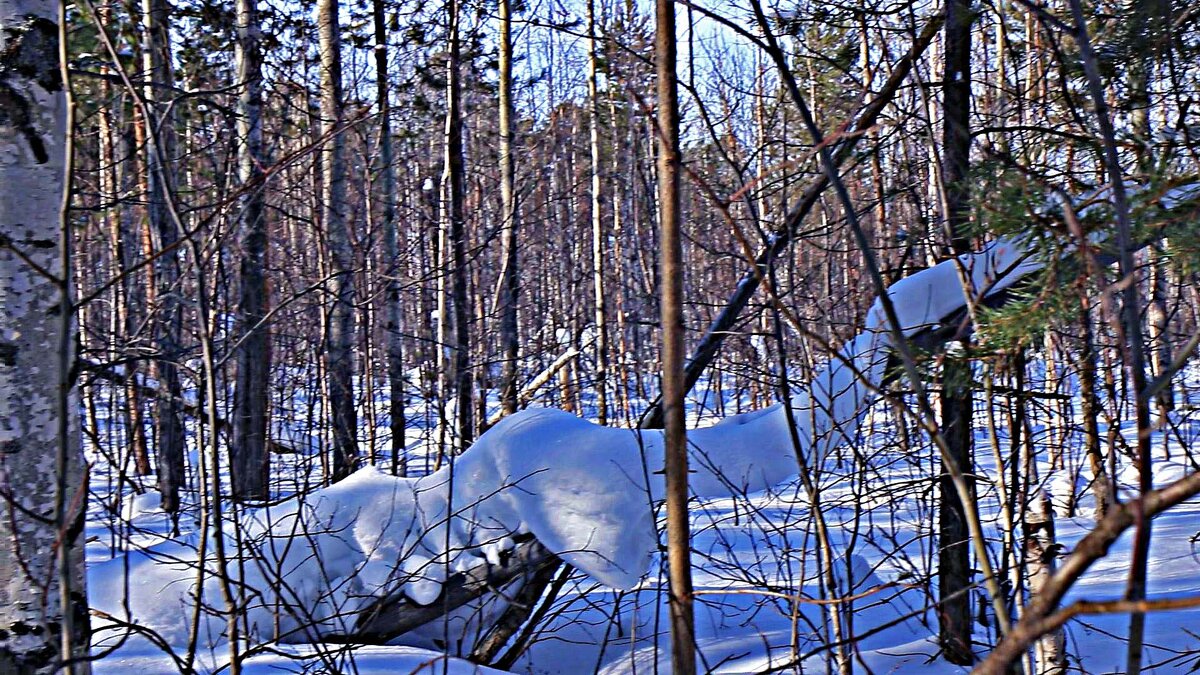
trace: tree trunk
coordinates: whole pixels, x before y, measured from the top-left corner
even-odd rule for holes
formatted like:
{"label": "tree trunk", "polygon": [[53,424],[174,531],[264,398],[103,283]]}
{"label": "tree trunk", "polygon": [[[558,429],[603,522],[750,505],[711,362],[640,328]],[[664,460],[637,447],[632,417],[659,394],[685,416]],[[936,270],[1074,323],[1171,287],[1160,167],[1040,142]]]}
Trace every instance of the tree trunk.
{"label": "tree trunk", "polygon": [[[88,621],[82,546],[77,545],[83,524],[86,487],[83,483],[84,461],[79,435],[79,399],[73,383],[75,330],[70,293],[70,233],[65,224],[64,177],[72,170],[65,133],[70,120],[60,67],[59,30],[54,3],[25,0],[0,0],[0,116],[8,120],[0,129],[0,217],[4,228],[0,251],[0,365],[0,471],[4,485],[0,498],[0,672],[24,675],[59,673],[60,658],[84,658],[88,652]],[[90,671],[86,661],[68,669],[77,674]],[[40,275],[22,256],[57,278]]]}
{"label": "tree trunk", "polygon": [[[945,228],[954,254],[968,253],[971,247],[965,232],[969,223],[969,196],[968,179],[970,144],[969,125],[971,98],[970,89],[971,67],[970,61],[972,10],[969,0],[948,0],[946,6],[943,95],[944,136],[942,179],[945,198]],[[971,649],[972,611],[970,545],[966,510],[948,473],[940,477],[938,581],[939,585],[939,639],[946,661],[966,666],[975,660]],[[964,477],[973,474],[971,368],[969,360],[947,357],[943,371],[943,380],[941,429],[946,441],[949,461],[955,461]]]}
{"label": "tree trunk", "polygon": [[1097,393],[1097,370],[1095,340],[1090,309],[1086,294],[1080,294],[1079,322],[1082,336],[1078,360],[1078,368],[1085,451],[1092,474],[1091,488],[1095,504],[1095,517],[1097,521],[1102,520],[1107,513],[1112,501],[1111,484],[1108,476],[1102,451],[1098,421],[1101,411]]}
{"label": "tree trunk", "polygon": [[[1057,553],[1055,534],[1054,515],[1049,495],[1040,491],[1032,499],[1025,517],[1025,556],[1026,574],[1032,599],[1039,597],[1053,575]],[[1060,629],[1044,634],[1035,644],[1035,675],[1059,675],[1066,672],[1065,636]]]}
{"label": "tree trunk", "polygon": [[[172,112],[166,98],[173,84],[169,36],[169,6],[165,0],[143,0],[143,76],[146,82],[143,95],[147,102],[146,139],[147,218],[150,235],[157,238],[157,251],[177,246],[179,235],[168,211],[167,200],[173,188],[171,163],[175,146]],[[158,482],[164,511],[175,514],[180,506],[179,492],[185,480],[184,470],[185,434],[179,403],[182,393],[177,361],[183,351],[181,343],[183,310],[180,300],[180,256],[178,250],[158,257],[156,264],[158,312],[158,357],[155,364],[157,377],[167,395],[156,400]]]}
{"label": "tree trunk", "polygon": [[696,672],[695,635],[690,555],[688,461],[684,403],[686,392],[684,377],[683,277],[681,231],[680,156],[680,120],[676,66],[677,55],[674,4],[673,0],[657,0],[655,48],[659,145],[658,174],[661,241],[661,317],[663,329],[662,365],[667,538],[669,573],[669,603],[671,623],[672,667],[675,675],[690,675]]}
{"label": "tree trunk", "polygon": [[[132,160],[118,161],[118,157],[126,158],[128,146],[120,108],[116,106],[99,111],[99,154],[101,199],[108,203],[116,204],[124,199],[126,182]],[[125,405],[122,414],[126,437],[136,474],[140,476],[149,475],[152,471],[142,415],[142,401],[139,389],[131,384],[125,388]],[[106,210],[104,215],[113,253],[112,273],[114,277],[133,266],[138,248],[137,229],[129,220],[127,208],[121,207]],[[139,287],[127,275],[122,277],[115,291],[112,327],[113,337],[113,358],[122,358],[129,342],[137,331],[135,294]],[[111,6],[97,7],[98,17],[105,26],[111,19]],[[137,361],[130,359],[126,367],[130,382],[136,381]],[[112,83],[105,81],[101,86],[102,97],[107,100],[114,95]],[[100,70],[107,74],[111,72],[111,67],[105,66]]]}
{"label": "tree trunk", "polygon": [[445,218],[448,231],[449,256],[443,256],[450,264],[450,302],[454,307],[454,371],[457,437],[455,447],[458,454],[468,448],[474,437],[473,411],[469,401],[472,397],[472,373],[470,369],[470,347],[468,326],[470,307],[467,303],[467,243],[466,222],[463,215],[463,200],[466,193],[466,177],[463,165],[462,130],[462,86],[460,72],[462,41],[460,29],[461,0],[450,0],[448,7],[450,27],[450,46],[446,67],[445,171],[444,179],[446,206]]}
{"label": "tree trunk", "polygon": [[517,412],[519,338],[517,314],[519,290],[517,234],[520,222],[515,183],[513,150],[516,138],[512,92],[512,55],[511,0],[499,0],[499,147],[502,211],[502,260],[500,336],[503,363],[500,387],[502,411],[505,415]]}
{"label": "tree trunk", "polygon": [[607,382],[608,368],[608,333],[604,271],[605,250],[602,205],[602,179],[600,135],[600,106],[598,88],[598,61],[595,10],[595,0],[588,0],[587,9],[588,47],[588,85],[589,103],[588,112],[590,139],[591,171],[592,269],[594,297],[594,319],[596,331],[595,346],[595,394],[597,422],[606,426],[608,417]]}
{"label": "tree trunk", "polygon": [[1194,472],[1160,489],[1146,492],[1138,500],[1115,504],[1109,514],[1076,544],[1043,586],[1040,594],[1029,601],[1022,612],[1020,620],[974,671],[974,675],[1000,675],[1011,672],[1010,667],[1023,656],[1034,641],[1069,618],[1070,614],[1056,611],[1065,595],[1094,563],[1108,554],[1112,546],[1123,533],[1142,519],[1150,519],[1200,493],[1200,472]]}
{"label": "tree trunk", "polygon": [[460,69],[461,49],[459,0],[450,0],[448,7],[450,27],[450,42],[447,63],[447,104],[445,134],[445,158],[446,216],[449,227],[451,290],[454,318],[454,373],[456,402],[457,452],[465,450],[473,441],[472,378],[469,347],[469,311],[467,285],[465,221],[464,214],[465,177],[462,123]]}
{"label": "tree trunk", "polygon": [[271,355],[269,330],[261,324],[266,314],[268,297],[265,274],[267,234],[263,185],[263,163],[261,118],[262,96],[261,51],[259,45],[260,28],[256,0],[237,0],[237,39],[235,50],[238,83],[242,88],[238,99],[239,177],[244,192],[238,216],[241,242],[240,278],[237,334],[245,336],[238,352],[233,417],[234,432],[231,447],[231,485],[233,498],[238,501],[261,500],[269,496],[269,454],[267,446],[268,388]]}
{"label": "tree trunk", "polygon": [[325,353],[333,434],[332,481],[339,481],[358,468],[357,423],[353,385],[354,365],[354,303],[353,264],[345,195],[346,171],[344,157],[343,115],[338,0],[320,0],[318,7],[318,25],[321,61],[321,129],[324,140],[322,159],[324,177],[321,219],[329,249],[333,296],[327,332]]}
{"label": "tree trunk", "polygon": [[380,117],[379,137],[380,187],[386,264],[384,300],[386,304],[386,352],[389,387],[389,400],[391,443],[391,473],[400,476],[407,476],[407,459],[404,453],[405,443],[405,391],[403,349],[403,308],[401,303],[399,277],[400,273],[399,226],[396,216],[396,181],[390,122],[391,116],[388,63],[388,34],[383,0],[373,0],[375,43],[377,107]]}

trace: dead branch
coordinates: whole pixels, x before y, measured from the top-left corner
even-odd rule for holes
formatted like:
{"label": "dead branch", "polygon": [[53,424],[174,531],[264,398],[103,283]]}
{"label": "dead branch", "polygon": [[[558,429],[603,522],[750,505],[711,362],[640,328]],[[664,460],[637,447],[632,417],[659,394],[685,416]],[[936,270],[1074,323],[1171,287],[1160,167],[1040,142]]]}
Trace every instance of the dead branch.
{"label": "dead branch", "polygon": [[973,672],[977,675],[1002,675],[1008,672],[1009,666],[1022,656],[1039,637],[1072,617],[1071,612],[1052,614],[1067,592],[1094,562],[1106,556],[1112,544],[1139,519],[1148,519],[1200,493],[1200,472],[1195,472],[1161,489],[1147,492],[1137,499],[1115,506],[1106,517],[1099,522],[1094,530],[1084,537],[1043,587],[1040,595],[1027,604],[1020,614],[1022,618],[1011,631]]}

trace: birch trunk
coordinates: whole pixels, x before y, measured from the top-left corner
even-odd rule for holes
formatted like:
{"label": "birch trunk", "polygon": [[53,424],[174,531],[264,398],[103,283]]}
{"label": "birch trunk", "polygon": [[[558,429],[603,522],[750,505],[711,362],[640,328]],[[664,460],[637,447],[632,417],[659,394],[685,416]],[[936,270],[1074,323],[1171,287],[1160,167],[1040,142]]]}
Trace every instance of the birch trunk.
{"label": "birch trunk", "polygon": [[[88,623],[82,547],[75,545],[82,529],[83,510],[70,506],[83,488],[84,461],[79,437],[78,398],[72,382],[75,336],[72,312],[63,310],[69,300],[69,239],[61,221],[64,177],[69,171],[66,136],[68,113],[61,76],[56,3],[28,0],[0,0],[0,137],[0,486],[0,672],[27,675],[56,673],[61,656],[86,656]],[[73,667],[75,673],[89,672],[86,662]]]}
{"label": "birch trunk", "polygon": [[[1026,574],[1032,598],[1038,599],[1054,574],[1056,553],[1054,516],[1049,497],[1045,492],[1039,492],[1034,498],[1025,517],[1025,548]],[[1065,635],[1059,628],[1042,636],[1035,645],[1035,675],[1059,675],[1066,672]]]}
{"label": "birch trunk", "polygon": [[595,356],[595,388],[597,421],[602,425],[606,425],[608,416],[607,389],[608,349],[607,305],[604,277],[604,259],[605,255],[602,204],[602,182],[600,135],[600,111],[599,107],[597,39],[595,13],[595,0],[589,0],[587,7],[588,47],[588,83],[589,103],[588,112],[590,139],[591,173],[592,264],[594,299],[594,321],[596,325]]}

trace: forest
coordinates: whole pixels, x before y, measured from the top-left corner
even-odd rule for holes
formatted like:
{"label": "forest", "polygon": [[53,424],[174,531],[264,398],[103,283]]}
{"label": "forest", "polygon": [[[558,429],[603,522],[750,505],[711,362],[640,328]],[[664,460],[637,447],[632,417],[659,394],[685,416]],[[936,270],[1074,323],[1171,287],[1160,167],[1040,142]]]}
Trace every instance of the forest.
{"label": "forest", "polygon": [[1187,673],[1200,669],[1200,447],[1200,243],[1200,6],[1187,0],[349,0],[0,0],[0,675],[379,673],[965,673],[1025,675]]}

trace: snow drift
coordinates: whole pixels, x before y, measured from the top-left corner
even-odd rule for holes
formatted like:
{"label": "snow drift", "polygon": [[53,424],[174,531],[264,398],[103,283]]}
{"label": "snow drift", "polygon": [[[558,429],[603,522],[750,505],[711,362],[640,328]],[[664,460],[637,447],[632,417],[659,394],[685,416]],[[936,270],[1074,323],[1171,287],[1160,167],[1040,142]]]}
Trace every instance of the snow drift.
{"label": "snow drift", "polygon": [[[661,431],[605,428],[558,410],[535,408],[505,418],[450,464],[433,474],[413,479],[393,477],[367,466],[342,482],[249,515],[232,549],[241,551],[234,584],[248,605],[247,624],[255,640],[318,641],[323,635],[351,633],[359,612],[383,597],[402,594],[420,605],[436,601],[448,576],[498,559],[514,546],[514,537],[527,534],[598,582],[619,589],[634,588],[645,573],[657,544],[655,505],[663,498],[663,439]],[[794,447],[782,404],[732,417],[712,426],[691,431],[692,490],[700,499],[750,493],[772,487],[797,473],[796,452],[816,460],[858,433],[859,424],[879,385],[893,334],[878,300],[869,312],[864,331],[848,342],[791,402],[800,447]],[[978,254],[960,256],[895,283],[889,290],[902,333],[909,336],[935,325],[966,304],[962,280],[968,280],[971,296],[1003,290],[1039,267],[1017,240],[1000,240]],[[187,606],[195,595],[195,549],[173,543],[130,559],[92,567],[90,578],[97,597],[123,599],[121,589],[102,589],[124,574],[110,574],[109,565],[130,564],[129,612],[175,645],[188,641]],[[216,576],[209,574],[203,594],[220,606]],[[100,607],[120,617],[122,607]],[[220,635],[219,620],[208,631]]]}

